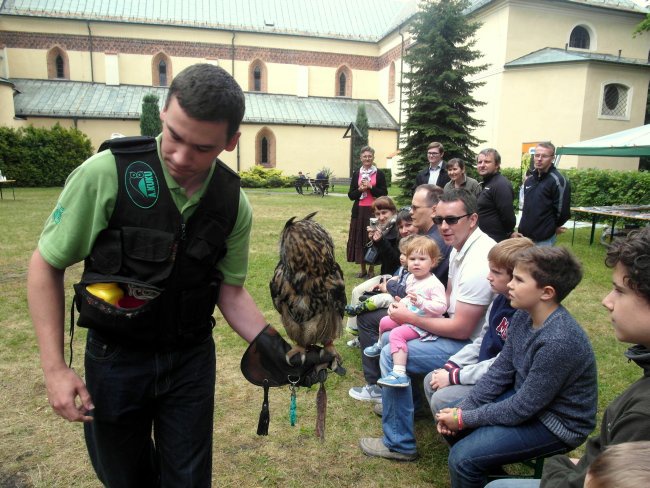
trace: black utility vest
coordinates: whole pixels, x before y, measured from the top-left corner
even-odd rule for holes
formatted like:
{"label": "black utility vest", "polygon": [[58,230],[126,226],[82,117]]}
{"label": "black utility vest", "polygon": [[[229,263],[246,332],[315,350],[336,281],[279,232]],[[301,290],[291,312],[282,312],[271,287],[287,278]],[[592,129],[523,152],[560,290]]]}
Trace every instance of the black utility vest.
{"label": "black utility vest", "polygon": [[[174,349],[197,343],[209,335],[214,324],[213,314],[223,277],[215,267],[226,253],[226,239],[234,227],[238,212],[240,189],[239,176],[217,159],[211,180],[194,214],[184,223],[166,184],[158,153],[156,140],[148,137],[132,137],[106,141],[99,150],[110,148],[116,160],[118,179],[118,190],[115,208],[106,228],[100,232],[85,265],[81,283],[75,285],[77,308],[79,312],[78,325],[96,330],[106,339],[130,345],[137,348]],[[123,308],[104,302],[86,290],[86,285],[99,282],[118,283],[128,295],[130,286],[160,294],[137,308]]]}

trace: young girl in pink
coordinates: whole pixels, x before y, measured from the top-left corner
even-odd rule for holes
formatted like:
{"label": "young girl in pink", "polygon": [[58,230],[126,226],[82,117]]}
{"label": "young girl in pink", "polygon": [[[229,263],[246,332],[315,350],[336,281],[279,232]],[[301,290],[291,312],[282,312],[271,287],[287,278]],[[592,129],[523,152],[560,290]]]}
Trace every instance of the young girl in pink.
{"label": "young girl in pink", "polygon": [[[409,303],[408,308],[419,316],[440,317],[447,311],[447,300],[445,288],[436,276],[431,273],[431,268],[435,266],[440,256],[440,252],[434,240],[424,236],[418,236],[408,243],[406,251],[408,270],[411,273],[407,280],[406,288],[407,294],[403,299]],[[387,316],[381,319],[379,326],[380,335],[387,331],[391,331],[389,338],[390,351],[393,357],[393,371],[377,381],[378,385],[390,387],[406,387],[411,383],[406,373],[406,366],[408,354],[407,342],[414,339],[425,340],[434,340],[435,336],[424,330],[412,324],[398,324]],[[364,349],[364,355],[371,357],[377,357],[381,352],[381,344],[377,343]]]}

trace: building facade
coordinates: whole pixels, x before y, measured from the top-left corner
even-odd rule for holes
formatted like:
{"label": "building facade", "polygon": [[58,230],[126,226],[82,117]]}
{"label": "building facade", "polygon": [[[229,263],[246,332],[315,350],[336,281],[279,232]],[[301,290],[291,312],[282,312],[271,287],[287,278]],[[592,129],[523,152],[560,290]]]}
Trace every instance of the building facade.
{"label": "building facade", "polygon": [[[0,125],[75,126],[90,136],[95,147],[114,133],[138,135],[142,97],[150,92],[159,95],[161,105],[174,74],[197,62],[216,63],[231,73],[246,92],[247,109],[237,150],[222,157],[234,170],[245,170],[257,164],[280,169],[286,174],[314,173],[326,166],[338,176],[349,176],[350,140],[342,138],[349,124],[355,120],[358,106],[364,103],[370,122],[369,144],[376,148],[378,166],[394,166],[405,103],[401,96],[400,79],[406,67],[402,58],[409,44],[408,22],[418,9],[416,0],[231,0],[209,1],[140,0],[131,2],[52,0],[6,0],[0,4]],[[549,139],[558,146],[643,124],[650,71],[648,67],[649,35],[632,36],[633,28],[644,18],[645,9],[628,0],[473,0],[466,14],[482,24],[477,34],[477,45],[490,67],[477,78],[485,83],[475,95],[487,103],[475,114],[486,123],[475,134],[503,154],[504,166],[518,166],[524,144]],[[635,159],[610,161],[566,157],[563,166],[634,167]]]}

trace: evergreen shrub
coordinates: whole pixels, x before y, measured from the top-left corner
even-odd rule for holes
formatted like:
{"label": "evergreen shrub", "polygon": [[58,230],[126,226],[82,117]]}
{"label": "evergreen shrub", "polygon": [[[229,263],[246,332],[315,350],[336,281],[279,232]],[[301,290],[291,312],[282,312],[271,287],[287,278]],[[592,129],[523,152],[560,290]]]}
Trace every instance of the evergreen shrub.
{"label": "evergreen shrub", "polygon": [[43,187],[62,186],[70,172],[93,154],[93,149],[90,139],[82,132],[75,128],[64,128],[57,124],[50,128],[38,128],[31,126],[16,129],[5,127],[0,127],[0,169],[6,178],[16,180],[16,185],[26,187]]}

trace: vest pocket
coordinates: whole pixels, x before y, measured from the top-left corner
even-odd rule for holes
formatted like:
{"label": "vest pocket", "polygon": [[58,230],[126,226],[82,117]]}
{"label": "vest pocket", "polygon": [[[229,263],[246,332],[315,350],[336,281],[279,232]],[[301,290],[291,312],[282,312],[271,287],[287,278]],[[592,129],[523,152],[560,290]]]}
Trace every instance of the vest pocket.
{"label": "vest pocket", "polygon": [[[120,341],[129,340],[137,341],[138,343],[149,342],[153,343],[156,339],[157,323],[158,316],[157,311],[161,295],[155,297],[148,300],[144,300],[134,308],[127,308],[107,302],[90,292],[86,287],[92,283],[82,281],[74,285],[75,295],[75,305],[79,314],[77,326],[96,330],[112,339]],[[127,295],[117,303],[124,303],[124,299],[130,299],[134,298]],[[132,299],[130,305],[134,304]]]}

